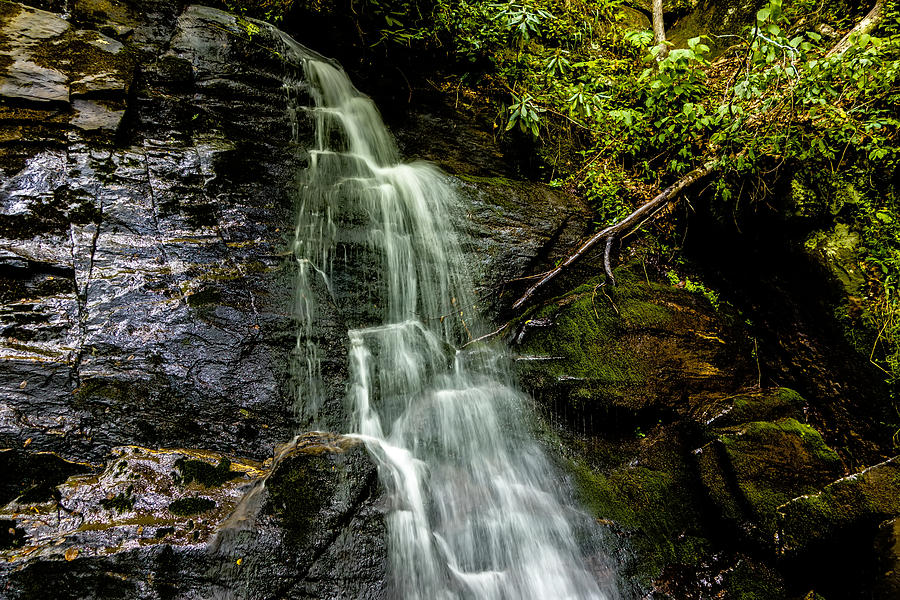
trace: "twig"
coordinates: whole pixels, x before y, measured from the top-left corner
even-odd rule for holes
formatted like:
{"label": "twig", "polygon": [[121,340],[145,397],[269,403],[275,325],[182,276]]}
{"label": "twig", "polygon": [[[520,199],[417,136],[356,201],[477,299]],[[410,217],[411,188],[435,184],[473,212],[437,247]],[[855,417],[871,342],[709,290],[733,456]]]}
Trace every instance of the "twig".
{"label": "twig", "polygon": [[620,316],[620,313],[617,307],[610,296],[607,293],[605,289],[603,291],[604,296],[609,300],[611,305],[616,313],[617,316]]}
{"label": "twig", "polygon": [[464,348],[470,345],[475,343],[492,337],[500,333],[510,325],[512,321],[509,321],[496,330],[492,332],[471,340],[462,345],[461,348]]}

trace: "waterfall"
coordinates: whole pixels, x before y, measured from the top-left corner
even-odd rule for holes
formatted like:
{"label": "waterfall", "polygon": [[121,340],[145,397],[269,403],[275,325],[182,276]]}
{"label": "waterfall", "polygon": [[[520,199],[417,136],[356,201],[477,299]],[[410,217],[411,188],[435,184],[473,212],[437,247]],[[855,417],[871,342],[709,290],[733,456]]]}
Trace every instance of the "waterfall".
{"label": "waterfall", "polygon": [[349,380],[346,395],[352,434],[364,442],[375,462],[388,500],[386,519],[392,596],[403,599],[607,599],[611,595],[587,566],[568,515],[573,512],[559,494],[562,480],[531,435],[527,423],[527,396],[516,389],[501,350],[476,344],[464,345],[484,329],[477,314],[472,286],[452,222],[457,199],[446,175],[426,163],[403,164],[373,102],[358,92],[338,66],[302,50],[302,64],[315,106],[299,108],[314,119],[316,138],[302,182],[293,250],[297,265],[296,311],[299,327],[297,342],[301,413],[314,416],[322,401],[320,350],[314,332],[322,301],[334,301],[333,264],[348,259],[340,253],[341,221],[352,221],[365,238],[354,240],[379,262],[371,280],[353,284],[369,290],[377,320],[347,331]]}

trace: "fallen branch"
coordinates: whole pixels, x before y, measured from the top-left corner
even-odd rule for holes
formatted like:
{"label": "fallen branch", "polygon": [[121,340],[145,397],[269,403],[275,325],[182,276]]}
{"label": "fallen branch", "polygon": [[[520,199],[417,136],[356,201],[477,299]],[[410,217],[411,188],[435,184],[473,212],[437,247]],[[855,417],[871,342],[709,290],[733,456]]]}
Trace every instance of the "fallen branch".
{"label": "fallen branch", "polygon": [[717,167],[718,161],[711,160],[690,172],[649,201],[618,222],[602,230],[583,243],[576,251],[527,290],[513,305],[513,309],[519,309],[540,288],[577,260],[601,240],[606,240],[606,252],[604,258],[604,268],[611,283],[613,283],[610,255],[613,242],[639,224],[648,216],[672,202],[687,187],[710,174]]}

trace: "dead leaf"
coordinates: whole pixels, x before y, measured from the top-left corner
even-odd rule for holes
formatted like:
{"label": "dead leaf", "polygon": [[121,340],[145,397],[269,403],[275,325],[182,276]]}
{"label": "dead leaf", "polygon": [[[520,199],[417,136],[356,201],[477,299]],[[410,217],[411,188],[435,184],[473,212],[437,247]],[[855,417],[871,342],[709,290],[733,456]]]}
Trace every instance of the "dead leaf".
{"label": "dead leaf", "polygon": [[78,548],[70,547],[65,551],[65,557],[66,561],[72,561],[78,556],[79,552]]}

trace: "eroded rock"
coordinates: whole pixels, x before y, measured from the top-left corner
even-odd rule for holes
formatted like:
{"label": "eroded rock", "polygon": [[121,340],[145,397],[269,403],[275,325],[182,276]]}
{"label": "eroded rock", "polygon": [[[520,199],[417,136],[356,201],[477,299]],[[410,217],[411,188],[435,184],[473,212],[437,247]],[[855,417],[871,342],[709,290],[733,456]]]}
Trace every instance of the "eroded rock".
{"label": "eroded rock", "polygon": [[[382,514],[377,509],[377,490],[374,466],[356,440],[333,434],[312,433],[300,437],[273,462],[261,463],[206,451],[177,449],[150,449],[133,446],[115,448],[102,473],[73,476],[44,501],[19,498],[0,511],[4,535],[0,539],[0,571],[8,598],[28,598],[51,589],[60,597],[104,597],[155,598],[172,596],[209,597],[237,587],[256,597],[336,597],[346,593],[358,597],[380,597],[384,578]],[[309,517],[300,536],[297,514]]]}

